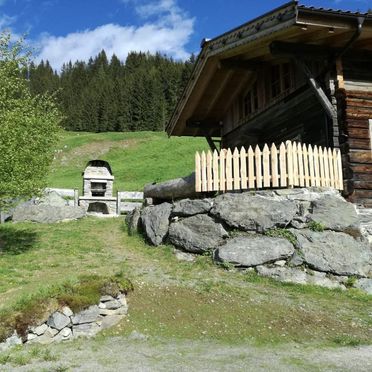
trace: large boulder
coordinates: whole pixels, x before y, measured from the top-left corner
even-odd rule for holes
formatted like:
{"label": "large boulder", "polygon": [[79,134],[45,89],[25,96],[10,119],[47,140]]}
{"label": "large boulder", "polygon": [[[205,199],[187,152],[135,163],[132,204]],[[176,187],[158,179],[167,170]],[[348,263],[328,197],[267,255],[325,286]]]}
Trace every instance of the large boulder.
{"label": "large boulder", "polygon": [[173,200],[186,198],[193,197],[197,195],[195,189],[195,173],[193,173],[186,177],[171,180],[160,183],[149,184],[144,187],[144,198],[150,198],[164,200]]}
{"label": "large boulder", "polygon": [[171,224],[169,230],[169,241],[174,245],[192,253],[201,253],[212,250],[222,243],[224,239],[228,234],[221,224],[215,221],[214,219],[207,215],[196,215]]}
{"label": "large boulder", "polygon": [[174,208],[171,214],[175,216],[187,217],[199,214],[207,213],[211,210],[212,206],[212,201],[209,199],[184,199],[174,203]]}
{"label": "large boulder", "polygon": [[261,232],[274,227],[284,227],[288,225],[298,213],[298,206],[294,201],[284,200],[256,195],[248,193],[234,194],[229,193],[218,196],[215,199],[214,205],[211,211],[211,214],[227,223],[231,227],[247,231],[257,231]]}
{"label": "large boulder", "polygon": [[214,257],[216,261],[232,263],[236,266],[251,267],[289,258],[294,252],[294,247],[289,241],[283,238],[276,238],[259,235],[253,235],[249,236],[240,236],[227,241],[225,245],[220,246],[215,252]]}
{"label": "large boulder", "polygon": [[346,201],[342,198],[334,195],[326,195],[313,201],[311,206],[312,212],[308,217],[310,221],[318,222],[323,225],[325,229],[348,233],[354,236],[360,236],[360,220],[355,207],[353,204]]}
{"label": "large boulder", "polygon": [[141,217],[142,227],[145,235],[150,243],[156,246],[158,246],[163,243],[164,240],[168,233],[169,224],[169,220],[172,209],[172,205],[169,203],[164,203],[154,206],[149,206],[145,208],[141,211]]}
{"label": "large boulder", "polygon": [[82,218],[86,216],[86,212],[83,208],[79,207],[67,206],[55,206],[46,204],[42,204],[38,205],[30,203],[26,203],[16,207],[13,216],[13,222],[21,222],[28,221],[42,223],[53,223],[70,220],[74,220]]}
{"label": "large boulder", "polygon": [[141,207],[137,207],[132,210],[132,211],[128,213],[125,219],[125,221],[127,225],[129,235],[132,235],[138,231],[140,226],[141,214]]}
{"label": "large boulder", "polygon": [[296,237],[297,241],[297,246],[304,261],[307,265],[315,270],[332,273],[338,275],[354,275],[364,277],[371,273],[372,267],[372,249],[365,243],[357,240],[345,233],[331,231],[317,232],[306,229],[304,230],[291,230]]}

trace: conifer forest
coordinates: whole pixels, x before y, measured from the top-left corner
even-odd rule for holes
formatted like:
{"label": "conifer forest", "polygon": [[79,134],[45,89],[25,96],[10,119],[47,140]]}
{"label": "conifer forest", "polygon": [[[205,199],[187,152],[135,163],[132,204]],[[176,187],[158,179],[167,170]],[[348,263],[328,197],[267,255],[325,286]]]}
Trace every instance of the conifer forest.
{"label": "conifer forest", "polygon": [[164,55],[135,52],[130,53],[125,62],[120,61],[114,54],[109,60],[103,49],[95,58],[91,58],[88,62],[77,61],[64,64],[60,72],[55,71],[48,61],[42,61],[38,64],[32,63],[25,73],[30,85],[31,92],[36,95],[48,92],[56,96],[64,116],[62,124],[64,129],[74,131],[102,132],[111,131],[159,131],[163,130],[190,75],[195,61],[194,54],[186,61],[176,61]]}

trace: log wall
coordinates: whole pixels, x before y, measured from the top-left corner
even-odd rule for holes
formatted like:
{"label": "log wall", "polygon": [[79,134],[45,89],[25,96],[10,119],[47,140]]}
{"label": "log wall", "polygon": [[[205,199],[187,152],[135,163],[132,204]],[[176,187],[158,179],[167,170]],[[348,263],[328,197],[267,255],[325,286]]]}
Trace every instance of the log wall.
{"label": "log wall", "polygon": [[353,83],[349,84],[345,84],[345,89],[339,90],[338,95],[339,106],[341,115],[340,126],[342,130],[340,144],[343,155],[345,186],[345,192],[348,199],[354,203],[370,208],[372,207],[372,140],[371,135],[372,103],[372,92],[363,90],[362,90]]}

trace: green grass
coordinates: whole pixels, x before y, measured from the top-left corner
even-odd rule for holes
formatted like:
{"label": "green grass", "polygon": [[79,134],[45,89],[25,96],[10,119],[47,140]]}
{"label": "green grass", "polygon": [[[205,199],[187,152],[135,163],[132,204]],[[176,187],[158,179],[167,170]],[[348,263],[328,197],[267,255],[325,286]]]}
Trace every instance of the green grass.
{"label": "green grass", "polygon": [[195,138],[182,138],[176,137],[168,138],[164,132],[102,133],[87,133],[63,132],[61,140],[56,150],[55,159],[48,180],[48,187],[75,188],[80,188],[82,184],[82,179],[81,175],[88,161],[94,159],[101,159],[109,162],[114,173],[116,190],[127,191],[133,191],[142,190],[145,184],[159,182],[189,175],[194,169],[194,156],[196,151],[204,150],[208,147],[205,139]]}
{"label": "green grass", "polygon": [[[184,339],[211,339],[229,343],[250,342],[259,345],[293,342],[327,344],[335,345],[372,343],[372,321],[370,315],[372,298],[355,290],[345,291],[330,290],[318,287],[283,284],[253,274],[236,271],[230,272],[214,265],[209,256],[202,256],[194,263],[178,262],[169,246],[154,248],[145,244],[141,235],[128,236],[122,219],[100,219],[88,218],[83,220],[51,225],[41,225],[28,223],[0,225],[0,238],[4,248],[0,254],[0,312],[18,312],[22,309],[31,308],[32,299],[56,297],[53,293],[66,293],[66,283],[79,283],[82,277],[111,276],[118,272],[123,273],[134,285],[134,292],[129,294],[130,315],[127,320],[102,335],[129,335],[133,330],[150,335]],[[0,330],[6,328],[6,322],[0,321]],[[95,295],[89,297],[96,301]]]}

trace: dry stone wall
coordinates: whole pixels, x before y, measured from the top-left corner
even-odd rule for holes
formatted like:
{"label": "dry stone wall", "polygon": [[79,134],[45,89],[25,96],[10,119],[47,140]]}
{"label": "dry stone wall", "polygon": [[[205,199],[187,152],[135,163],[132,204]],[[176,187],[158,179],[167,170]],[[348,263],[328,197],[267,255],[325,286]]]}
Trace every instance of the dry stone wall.
{"label": "dry stone wall", "polygon": [[176,255],[181,259],[193,262],[192,255],[210,253],[215,262],[224,266],[256,271],[260,275],[286,282],[321,285],[326,287],[344,289],[348,286],[352,285],[372,294],[372,246],[354,205],[344,200],[336,191],[329,189],[280,189],[282,190],[238,193],[224,193],[213,198],[201,199],[187,199],[150,206],[137,209],[127,216],[127,223],[130,232],[141,230],[150,245],[158,246],[165,243],[172,243],[176,248]]}
{"label": "dry stone wall", "polygon": [[13,346],[21,344],[30,343],[48,344],[70,340],[79,337],[90,337],[95,335],[102,330],[109,328],[117,324],[124,318],[128,311],[128,307],[125,294],[120,294],[115,298],[108,295],[102,296],[98,305],[93,305],[86,309],[75,314],[68,306],[64,307],[59,310],[52,313],[47,320],[35,326],[28,329],[26,335],[22,338],[15,333],[4,342],[0,344],[0,351],[3,351]]}

